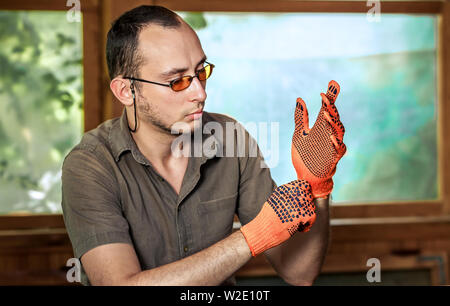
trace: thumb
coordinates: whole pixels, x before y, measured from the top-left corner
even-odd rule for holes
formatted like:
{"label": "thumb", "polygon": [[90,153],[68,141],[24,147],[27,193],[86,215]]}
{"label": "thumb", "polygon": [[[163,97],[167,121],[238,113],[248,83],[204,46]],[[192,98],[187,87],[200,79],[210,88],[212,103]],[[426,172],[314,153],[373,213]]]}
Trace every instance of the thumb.
{"label": "thumb", "polygon": [[309,120],[308,111],[305,103],[301,98],[297,98],[297,100],[295,112],[295,130],[296,132],[300,132],[309,133]]}

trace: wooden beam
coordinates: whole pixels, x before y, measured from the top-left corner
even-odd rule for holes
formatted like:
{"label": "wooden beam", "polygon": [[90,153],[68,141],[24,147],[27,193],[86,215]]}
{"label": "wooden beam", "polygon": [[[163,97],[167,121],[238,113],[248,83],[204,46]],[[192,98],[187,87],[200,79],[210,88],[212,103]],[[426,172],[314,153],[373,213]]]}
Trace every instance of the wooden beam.
{"label": "wooden beam", "polygon": [[[32,0],[15,0],[13,1],[3,1],[0,4],[0,9],[3,10],[47,10],[64,11],[68,11],[71,7],[66,6],[67,0],[38,0],[40,1]],[[98,0],[80,0],[80,5],[82,12],[91,10],[95,10],[98,6]]]}
{"label": "wooden beam", "polygon": [[449,138],[450,132],[450,52],[450,2],[446,1],[443,7],[442,13],[439,20],[439,42],[438,71],[439,89],[438,93],[439,99],[439,110],[438,114],[439,122],[439,132],[438,136],[439,144],[439,171],[441,183],[440,186],[442,186],[440,192],[444,201],[444,214],[450,214],[450,142]]}
{"label": "wooden beam", "polygon": [[65,228],[63,217],[61,214],[32,214],[28,215],[0,215],[0,230],[15,230],[22,229],[45,228]]}
{"label": "wooden beam", "polygon": [[[207,1],[199,0],[155,0],[155,4],[163,6],[173,10],[182,11],[217,11],[240,12],[294,12],[317,13],[367,13],[371,7],[367,7],[367,1],[307,1],[285,0],[274,1],[272,0],[230,0],[226,1],[220,0],[211,0]],[[436,14],[440,12],[442,8],[442,1],[381,1],[381,13],[406,13],[429,14]]]}
{"label": "wooden beam", "polygon": [[332,219],[337,218],[343,218],[388,217],[398,217],[402,216],[406,217],[411,216],[438,216],[442,214],[444,202],[442,201],[429,201],[427,202],[421,201],[415,202],[403,202],[381,203],[376,202],[374,203],[351,203],[347,204],[343,203],[336,204],[332,204],[330,216]]}
{"label": "wooden beam", "polygon": [[368,242],[373,243],[377,241],[397,241],[408,240],[446,239],[450,239],[450,217],[444,216],[439,218],[422,218],[418,217],[414,220],[410,218],[391,218],[363,219],[331,220],[331,230],[332,243],[343,242]]}
{"label": "wooden beam", "polygon": [[84,103],[83,107],[84,111],[84,131],[88,131],[95,128],[102,122],[103,94],[101,86],[102,82],[102,50],[99,41],[101,33],[101,21],[100,6],[95,7],[95,9],[87,10],[83,10],[84,6],[82,4],[83,16],[83,76],[84,82],[83,91],[84,97],[83,99]]}

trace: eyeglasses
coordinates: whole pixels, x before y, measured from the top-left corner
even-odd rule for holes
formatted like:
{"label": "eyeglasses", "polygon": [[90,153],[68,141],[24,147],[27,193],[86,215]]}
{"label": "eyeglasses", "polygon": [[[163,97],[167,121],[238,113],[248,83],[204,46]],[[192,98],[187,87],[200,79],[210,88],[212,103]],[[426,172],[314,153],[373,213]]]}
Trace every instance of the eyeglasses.
{"label": "eyeglasses", "polygon": [[164,84],[137,78],[129,77],[123,77],[126,79],[153,84],[169,87],[174,91],[178,92],[183,90],[189,87],[195,77],[197,77],[200,81],[204,81],[208,79],[211,75],[214,67],[214,65],[205,61],[206,65],[202,69],[198,70],[194,76],[188,76],[190,75],[183,76],[172,81],[168,84]]}

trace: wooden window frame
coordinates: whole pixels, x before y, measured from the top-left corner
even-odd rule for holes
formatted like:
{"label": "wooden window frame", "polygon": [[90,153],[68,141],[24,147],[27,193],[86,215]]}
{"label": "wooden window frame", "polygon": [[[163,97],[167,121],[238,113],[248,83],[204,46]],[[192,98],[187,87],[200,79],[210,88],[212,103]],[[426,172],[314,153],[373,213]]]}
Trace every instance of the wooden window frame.
{"label": "wooden window frame", "polygon": [[[438,82],[437,86],[438,112],[437,124],[438,146],[438,186],[439,196],[438,200],[422,201],[401,201],[366,203],[365,202],[331,205],[331,219],[343,219],[382,218],[388,221],[406,217],[441,217],[450,214],[450,162],[443,157],[450,156],[450,140],[446,140],[444,135],[450,135],[450,120],[444,120],[450,113],[450,3],[436,0],[428,1],[381,1],[381,13],[406,14],[432,14],[438,16],[438,36],[437,58]],[[245,1],[233,0],[224,1],[216,0],[210,0],[206,2],[201,0],[155,0],[154,4],[164,6],[176,11],[241,12],[286,12],[309,13],[366,13],[371,8],[367,6],[367,1],[322,1],[268,0],[249,0]]]}
{"label": "wooden window frame", "polygon": [[[143,4],[162,5],[176,11],[249,12],[293,12],[316,13],[367,13],[370,8],[366,5],[366,1],[306,1],[284,0],[207,0],[155,0],[151,1],[137,0],[126,1],[103,0],[81,0],[81,8],[83,15],[83,50],[85,131],[94,128],[106,119],[120,115],[122,108],[119,103],[115,103],[108,85],[109,81],[104,58],[104,47],[107,33],[111,21],[128,9]],[[383,203],[358,203],[331,205],[331,224],[335,226],[364,224],[373,220],[374,224],[406,222],[411,218],[418,220],[424,218],[429,222],[447,222],[450,214],[450,161],[444,157],[450,156],[450,139],[446,140],[445,135],[450,135],[450,120],[444,120],[450,116],[450,2],[430,0],[431,1],[381,1],[381,13],[412,14],[434,14],[438,16],[438,56],[437,60],[438,76],[438,116],[437,120],[438,150],[438,167],[439,199],[432,201],[397,202]],[[0,216],[0,230],[44,228],[55,229],[64,228],[63,218],[61,214],[35,214],[24,216]],[[56,0],[17,0],[0,4],[0,10],[67,10],[66,1]]]}

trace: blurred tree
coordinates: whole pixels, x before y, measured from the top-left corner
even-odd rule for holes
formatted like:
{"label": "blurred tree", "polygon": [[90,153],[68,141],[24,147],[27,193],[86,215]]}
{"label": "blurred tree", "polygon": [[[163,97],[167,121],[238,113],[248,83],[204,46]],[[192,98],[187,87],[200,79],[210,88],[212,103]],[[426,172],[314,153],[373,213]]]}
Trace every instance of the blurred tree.
{"label": "blurred tree", "polygon": [[68,23],[65,12],[40,12],[0,11],[0,72],[0,213],[7,213],[17,211],[42,212],[60,212],[60,171],[63,158],[79,139],[82,133],[82,51],[81,46],[82,36],[81,23]]}
{"label": "blurred tree", "polygon": [[207,22],[202,12],[189,12],[182,14],[184,20],[195,30],[199,30],[207,27]]}

